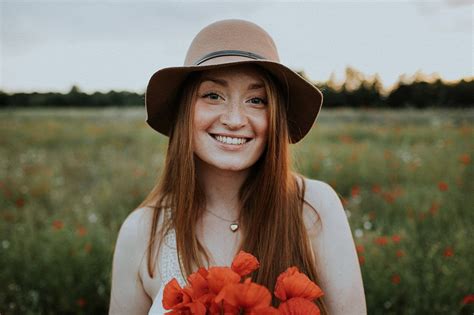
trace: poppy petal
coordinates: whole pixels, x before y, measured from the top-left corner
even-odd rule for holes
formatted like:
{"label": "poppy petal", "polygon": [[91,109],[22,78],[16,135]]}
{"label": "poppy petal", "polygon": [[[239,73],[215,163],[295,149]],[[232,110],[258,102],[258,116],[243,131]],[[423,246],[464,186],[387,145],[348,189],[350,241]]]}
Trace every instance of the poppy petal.
{"label": "poppy petal", "polygon": [[191,300],[190,296],[182,289],[177,280],[174,278],[168,282],[164,287],[162,303],[163,307],[168,310],[179,307],[190,302]]}
{"label": "poppy petal", "polygon": [[291,298],[296,297],[307,298],[305,299],[313,300],[323,295],[323,291],[313,282],[304,274],[299,271],[297,267],[290,267],[278,277],[274,292],[275,296],[282,301],[285,301]]}
{"label": "poppy petal", "polygon": [[260,265],[257,259],[252,255],[243,251],[240,251],[236,256],[233,261],[231,267],[231,269],[237,273],[241,276],[245,276],[249,274],[255,270],[259,268]]}
{"label": "poppy petal", "polygon": [[226,284],[235,283],[239,283],[241,279],[240,275],[235,272],[228,267],[210,267],[206,280],[207,279],[210,291],[215,294],[218,294]]}
{"label": "poppy petal", "polygon": [[304,298],[296,297],[288,300],[280,304],[278,309],[281,315],[320,315],[320,310],[316,304]]}

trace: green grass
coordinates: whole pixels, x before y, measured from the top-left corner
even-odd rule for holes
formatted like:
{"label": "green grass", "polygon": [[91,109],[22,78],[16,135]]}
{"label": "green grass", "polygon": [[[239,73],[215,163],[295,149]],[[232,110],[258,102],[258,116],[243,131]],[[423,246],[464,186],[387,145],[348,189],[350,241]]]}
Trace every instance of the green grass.
{"label": "green grass", "polygon": [[[323,110],[310,135],[294,147],[295,168],[306,176],[325,181],[332,185],[340,195],[349,218],[361,262],[369,314],[473,314],[473,304],[463,305],[463,298],[474,293],[474,243],[472,234],[474,223],[474,141],[474,110],[454,111],[327,110]],[[110,276],[114,243],[118,230],[126,215],[140,203],[151,188],[160,172],[166,151],[167,138],[159,135],[146,125],[144,109],[21,109],[0,111],[0,314],[102,314],[107,312],[110,290]]]}

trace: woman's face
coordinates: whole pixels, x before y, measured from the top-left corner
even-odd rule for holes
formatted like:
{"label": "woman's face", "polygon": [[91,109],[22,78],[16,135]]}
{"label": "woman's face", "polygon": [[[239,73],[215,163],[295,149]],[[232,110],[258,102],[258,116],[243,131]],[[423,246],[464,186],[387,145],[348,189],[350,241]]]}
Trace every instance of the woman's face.
{"label": "woman's face", "polygon": [[248,169],[258,160],[265,148],[267,140],[268,118],[269,108],[268,110],[266,90],[261,75],[255,68],[240,66],[209,70],[202,73],[202,77],[194,107],[194,118],[193,143],[195,155],[204,163],[222,170],[239,171]]}

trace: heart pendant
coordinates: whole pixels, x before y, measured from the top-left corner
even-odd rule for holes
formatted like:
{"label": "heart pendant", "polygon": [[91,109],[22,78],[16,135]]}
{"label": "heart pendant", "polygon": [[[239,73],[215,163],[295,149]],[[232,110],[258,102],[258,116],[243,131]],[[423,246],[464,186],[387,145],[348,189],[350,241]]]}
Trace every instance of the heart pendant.
{"label": "heart pendant", "polygon": [[239,226],[237,223],[232,223],[230,226],[230,228],[232,232],[236,232],[238,230]]}

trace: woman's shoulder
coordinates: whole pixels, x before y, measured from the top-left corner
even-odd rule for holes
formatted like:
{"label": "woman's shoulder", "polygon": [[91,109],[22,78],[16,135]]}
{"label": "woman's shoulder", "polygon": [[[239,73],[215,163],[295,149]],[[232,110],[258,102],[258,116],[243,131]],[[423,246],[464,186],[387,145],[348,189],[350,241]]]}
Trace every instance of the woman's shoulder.
{"label": "woman's shoulder", "polygon": [[119,230],[117,242],[121,246],[126,249],[135,251],[140,250],[140,244],[145,244],[146,246],[146,241],[149,236],[149,232],[151,228],[152,217],[153,215],[153,210],[148,207],[143,207],[132,210],[128,215],[123,222]]}
{"label": "woman's shoulder", "polygon": [[303,179],[305,190],[304,199],[305,203],[303,209],[303,216],[308,232],[315,234],[326,221],[330,221],[341,216],[341,212],[344,213],[340,199],[336,191],[326,182],[319,180],[307,178],[301,176],[298,180],[298,182],[301,186]]}

